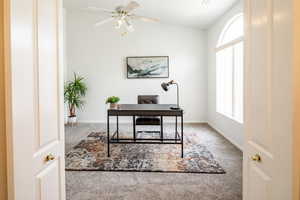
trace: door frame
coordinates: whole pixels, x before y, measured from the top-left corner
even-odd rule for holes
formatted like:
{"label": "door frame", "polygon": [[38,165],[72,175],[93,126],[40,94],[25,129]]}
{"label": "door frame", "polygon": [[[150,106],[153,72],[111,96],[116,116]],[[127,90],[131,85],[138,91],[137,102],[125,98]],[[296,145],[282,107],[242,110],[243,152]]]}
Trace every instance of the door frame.
{"label": "door frame", "polygon": [[6,107],[5,106],[5,83],[4,78],[5,80],[4,65],[5,61],[4,50],[4,13],[3,15],[4,9],[4,3],[2,0],[0,3],[0,57],[0,199],[7,199],[7,174],[6,170],[7,170],[6,164],[7,166],[6,159],[7,161],[6,154],[6,139],[5,112]]}
{"label": "door frame", "polygon": [[[7,184],[4,183],[4,187],[6,186],[7,190],[8,200],[14,200],[14,191],[13,150],[12,139],[13,135],[12,128],[11,103],[11,85],[10,78],[12,73],[10,67],[10,47],[9,43],[10,39],[10,19],[9,21],[10,13],[10,0],[3,0],[4,6],[4,12],[2,12],[4,19],[3,23],[0,23],[1,28],[0,30],[4,30],[4,43],[0,44],[0,47],[4,49],[4,62],[0,62],[0,66],[4,68],[5,84],[5,95],[0,98],[5,98],[5,109],[6,137],[6,141],[0,140],[0,145],[6,144],[6,150],[7,160],[6,164],[7,180]],[[300,25],[296,19],[300,19],[300,0],[293,0],[294,6],[293,16],[294,22],[293,21],[294,35],[294,44],[293,67],[294,75],[293,80],[294,86],[293,91],[294,97],[294,117],[293,115],[294,120],[293,127],[294,125],[293,136],[294,141],[293,146],[293,190],[294,200],[299,200],[300,196],[300,128],[300,61],[300,57],[298,52],[300,52]],[[63,79],[63,76],[60,76],[60,79]],[[245,10],[246,8],[247,4],[245,4]],[[245,172],[243,176],[245,179]]]}
{"label": "door frame", "polygon": [[294,0],[294,8],[293,12],[294,18],[293,26],[294,30],[294,41],[293,46],[294,44],[293,51],[294,55],[293,56],[293,70],[294,74],[293,81],[294,105],[294,123],[293,121],[294,129],[293,137],[294,143],[293,147],[294,157],[293,161],[294,177],[293,184],[294,196],[294,200],[299,200],[300,198],[300,122],[300,67],[300,55],[299,57],[300,51],[300,25],[298,21],[295,19],[300,19],[300,1],[298,0]]}
{"label": "door frame", "polygon": [[10,79],[11,75],[10,60],[10,44],[9,46],[10,38],[10,22],[9,18],[10,14],[10,0],[3,0],[3,13],[2,11],[3,19],[3,23],[4,41],[3,45],[4,53],[4,81],[5,89],[4,93],[5,93],[4,97],[5,103],[5,121],[6,137],[6,141],[2,141],[6,146],[6,174],[7,182],[6,180],[7,198],[9,200],[14,200],[14,190],[13,192],[14,184],[13,179],[14,175],[13,168],[13,157],[12,136],[12,132],[11,101],[11,84]]}

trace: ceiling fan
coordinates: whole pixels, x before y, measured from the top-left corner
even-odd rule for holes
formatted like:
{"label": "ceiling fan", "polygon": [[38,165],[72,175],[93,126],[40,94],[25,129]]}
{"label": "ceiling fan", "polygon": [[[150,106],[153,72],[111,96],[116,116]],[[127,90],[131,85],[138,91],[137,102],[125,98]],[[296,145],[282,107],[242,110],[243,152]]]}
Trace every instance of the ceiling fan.
{"label": "ceiling fan", "polygon": [[92,7],[88,7],[88,10],[93,11],[99,12],[103,12],[109,15],[110,15],[110,17],[101,21],[95,23],[96,28],[97,27],[107,23],[111,21],[115,21],[116,23],[115,29],[119,29],[123,26],[125,27],[127,31],[131,32],[135,30],[134,29],[132,23],[133,20],[140,20],[148,22],[159,22],[159,19],[152,18],[143,16],[140,16],[133,13],[140,6],[137,2],[133,1],[132,1],[125,6],[118,6],[113,10],[106,9],[104,8]]}

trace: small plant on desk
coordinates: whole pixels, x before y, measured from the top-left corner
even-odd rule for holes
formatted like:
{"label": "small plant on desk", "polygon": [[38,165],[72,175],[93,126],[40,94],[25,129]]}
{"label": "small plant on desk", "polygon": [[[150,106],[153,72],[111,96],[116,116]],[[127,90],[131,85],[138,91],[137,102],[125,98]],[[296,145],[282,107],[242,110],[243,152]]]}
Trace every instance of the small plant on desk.
{"label": "small plant on desk", "polygon": [[110,103],[108,104],[110,104],[110,109],[115,109],[119,106],[117,104],[120,100],[120,98],[115,96],[110,96],[112,97],[108,97],[106,100],[106,104]]}

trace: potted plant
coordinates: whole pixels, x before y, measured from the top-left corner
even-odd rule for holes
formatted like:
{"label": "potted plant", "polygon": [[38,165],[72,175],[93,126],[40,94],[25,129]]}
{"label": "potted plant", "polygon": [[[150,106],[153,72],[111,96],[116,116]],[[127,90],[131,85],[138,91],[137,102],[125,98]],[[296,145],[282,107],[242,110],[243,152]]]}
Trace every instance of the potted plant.
{"label": "potted plant", "polygon": [[112,97],[108,97],[106,100],[106,104],[110,103],[110,108],[112,109],[116,109],[117,108],[117,104],[120,100],[120,98],[115,96],[110,96]]}
{"label": "potted plant", "polygon": [[84,80],[83,82],[84,78],[79,76],[75,73],[74,72],[74,77],[72,81],[68,81],[65,85],[64,92],[64,97],[65,101],[68,105],[69,114],[68,118],[68,122],[71,123],[76,123],[77,119],[76,113],[76,109],[80,109],[84,105],[84,101],[82,99],[86,94],[87,88],[85,83]]}

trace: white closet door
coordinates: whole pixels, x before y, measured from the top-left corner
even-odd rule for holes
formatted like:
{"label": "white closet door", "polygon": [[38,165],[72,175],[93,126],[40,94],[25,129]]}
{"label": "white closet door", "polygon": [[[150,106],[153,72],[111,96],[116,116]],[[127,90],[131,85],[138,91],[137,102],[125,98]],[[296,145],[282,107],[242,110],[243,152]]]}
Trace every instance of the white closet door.
{"label": "white closet door", "polygon": [[10,0],[10,14],[11,28],[10,26],[11,70],[10,84],[11,90],[11,105],[10,109],[12,134],[10,139],[10,143],[13,155],[12,162],[12,177],[15,200],[65,200],[64,151],[63,94],[63,81],[62,50],[61,46],[62,42],[62,0]]}
{"label": "white closet door", "polygon": [[292,200],[292,194],[292,108],[292,12],[292,0],[246,0],[245,10],[246,22],[246,61],[245,76],[246,80],[245,110],[246,139],[244,157],[244,200]]}

